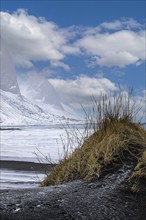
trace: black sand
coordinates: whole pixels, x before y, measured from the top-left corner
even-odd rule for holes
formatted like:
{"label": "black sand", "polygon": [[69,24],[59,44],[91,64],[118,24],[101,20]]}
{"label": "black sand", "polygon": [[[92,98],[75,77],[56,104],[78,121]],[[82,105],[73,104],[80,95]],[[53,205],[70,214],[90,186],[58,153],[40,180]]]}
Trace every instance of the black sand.
{"label": "black sand", "polygon": [[30,171],[34,171],[43,172],[47,170],[48,172],[51,171],[52,167],[56,165],[47,164],[39,163],[31,162],[15,161],[0,160],[0,168],[2,169],[17,170]]}
{"label": "black sand", "polygon": [[[119,170],[112,174],[109,174],[105,177],[93,183],[86,183],[82,181],[77,181],[62,185],[57,186],[53,186],[42,188],[40,187],[33,189],[1,190],[0,193],[0,208],[1,220],[52,220],[50,219],[59,220],[64,220],[68,219],[73,220],[146,220],[146,191],[139,194],[133,194],[129,191],[123,190],[124,185],[123,182],[125,180],[126,176],[130,170]],[[26,163],[22,163],[20,168],[24,168],[24,164],[27,165]],[[12,166],[16,165],[20,164],[16,162]],[[30,162],[29,165],[32,165]]]}

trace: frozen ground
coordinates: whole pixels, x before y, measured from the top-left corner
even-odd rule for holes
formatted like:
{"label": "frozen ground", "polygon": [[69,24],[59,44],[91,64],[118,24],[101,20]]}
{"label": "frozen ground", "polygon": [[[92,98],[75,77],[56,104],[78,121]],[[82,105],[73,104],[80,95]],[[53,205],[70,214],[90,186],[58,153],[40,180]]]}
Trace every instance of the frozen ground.
{"label": "frozen ground", "polygon": [[[57,125],[55,126],[39,126],[19,127],[20,130],[1,130],[1,160],[12,161],[23,161],[34,162],[39,163],[37,162],[50,163],[46,159],[46,155],[53,163],[57,163],[63,156],[63,147],[62,138],[67,145],[68,141],[67,134],[65,130],[62,126]],[[1,180],[0,184],[1,188],[21,188],[34,187],[38,186],[39,179],[43,179],[44,175],[41,171],[36,173],[31,171],[25,170],[14,170],[14,168],[4,169],[4,167],[0,170],[1,174]],[[79,128],[80,132],[83,132],[83,128],[81,125]],[[73,147],[77,146],[77,142]],[[76,130],[73,128],[74,132]]]}
{"label": "frozen ground", "polygon": [[45,175],[42,173],[30,171],[17,171],[13,170],[1,169],[1,173],[0,188],[3,189],[7,189],[11,188],[15,189],[22,188],[35,188],[39,186],[39,181],[42,181]]}
{"label": "frozen ground", "polygon": [[[22,127],[18,127],[22,130],[2,130],[1,133],[1,160],[5,160],[26,161],[30,161],[39,162],[38,159],[43,159],[45,163],[46,162],[44,157],[46,156],[50,156],[53,162],[56,163],[60,158],[63,150],[62,139],[67,140],[67,137],[66,132],[64,128],[60,128],[63,127],[58,125],[56,126],[38,126]],[[79,129],[82,130],[84,129]]]}

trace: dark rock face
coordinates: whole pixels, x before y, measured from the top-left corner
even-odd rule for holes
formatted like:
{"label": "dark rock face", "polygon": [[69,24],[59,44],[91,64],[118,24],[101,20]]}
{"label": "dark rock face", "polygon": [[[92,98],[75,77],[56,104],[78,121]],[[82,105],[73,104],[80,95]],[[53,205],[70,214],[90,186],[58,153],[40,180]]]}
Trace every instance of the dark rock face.
{"label": "dark rock face", "polygon": [[73,220],[112,220],[110,219],[119,220],[144,220],[146,216],[146,192],[140,193],[136,195],[128,191],[122,189],[124,186],[123,181],[126,177],[130,171],[121,171],[105,177],[96,182],[90,183],[86,183],[82,181],[77,181],[57,186],[53,186],[42,188],[30,189],[8,190],[1,190],[1,199],[0,201],[1,207],[0,211],[2,220],[6,219],[17,220],[52,220],[50,219],[59,220],[66,220],[64,219]]}

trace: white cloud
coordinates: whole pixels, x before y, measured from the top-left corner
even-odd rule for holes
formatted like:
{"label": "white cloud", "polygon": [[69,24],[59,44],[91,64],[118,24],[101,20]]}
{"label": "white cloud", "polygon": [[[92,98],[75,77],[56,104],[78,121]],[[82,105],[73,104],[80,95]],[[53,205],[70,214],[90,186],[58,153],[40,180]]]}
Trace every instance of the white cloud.
{"label": "white cloud", "polygon": [[[83,75],[82,75],[74,80],[53,79],[49,79],[49,81],[54,87],[58,93],[62,101],[76,109],[81,109],[81,105],[82,106],[86,109],[88,109],[88,107],[91,111],[94,104],[93,101],[94,100],[90,98],[93,96],[95,100],[99,101],[97,100],[102,96],[100,95],[106,94],[108,102],[110,100],[114,107],[114,95],[122,93],[123,95],[123,100],[122,98],[123,104],[124,104],[126,100],[128,100],[129,94],[128,90],[126,88],[117,86],[115,83],[106,78],[101,78],[91,77]],[[146,99],[145,92],[144,90],[142,95],[137,95],[131,94],[130,99],[130,107],[133,113],[136,120],[141,120],[145,122],[145,111]]]}
{"label": "white cloud", "polygon": [[100,24],[100,27],[105,29],[114,30],[129,29],[129,30],[132,29],[141,29],[142,27],[142,25],[132,18],[127,18],[129,19],[124,18],[123,19],[112,21],[114,22],[104,22]]}
{"label": "white cloud", "polygon": [[68,42],[66,31],[58,27],[55,23],[46,21],[44,18],[37,18],[33,16],[28,15],[26,11],[21,9],[16,11],[13,15],[7,12],[1,12],[1,34],[4,39],[8,45],[14,58],[16,65],[27,67],[33,66],[32,61],[52,61],[53,64],[61,66],[68,70],[69,68],[61,61],[65,58],[65,53],[71,53],[72,47],[67,45],[67,40]]}
{"label": "white cloud", "polygon": [[132,18],[125,18],[109,22],[104,22],[95,27],[85,26],[77,26],[73,25],[65,28],[61,28],[55,23],[48,21],[41,17],[38,18],[28,14],[26,10],[18,9],[15,13],[1,12],[1,34],[13,56],[16,66],[23,66],[29,68],[33,67],[33,61],[49,61],[52,66],[57,67],[61,67],[68,71],[70,70],[70,66],[66,63],[64,63],[65,58],[70,55],[78,55],[82,58],[88,57],[90,59],[94,59],[93,65],[113,67],[112,66],[124,67],[131,64],[139,65],[146,59],[145,50],[145,33],[143,25],[142,25]]}
{"label": "white cloud", "polygon": [[75,43],[84,51],[85,51],[88,56],[94,57],[94,63],[92,59],[92,64],[103,66],[109,66],[107,67],[115,66],[124,67],[131,64],[136,64],[141,62],[145,60],[146,59],[145,50],[145,31],[140,31],[136,32],[127,30],[122,30],[112,33],[99,33],[95,35],[87,35],[81,39],[80,39]]}
{"label": "white cloud", "polygon": [[61,67],[65,69],[66,71],[70,71],[70,69],[69,65],[62,63],[64,62],[56,61],[51,61],[51,65],[54,67]]}
{"label": "white cloud", "polygon": [[98,78],[81,75],[81,76],[74,80],[54,79],[49,79],[49,81],[54,87],[59,94],[62,100],[66,103],[80,108],[82,103],[83,106],[90,106],[91,104],[91,96],[93,95],[95,98],[101,95],[101,93],[106,93],[114,91],[118,90],[117,89],[116,85],[108,79],[106,78]]}
{"label": "white cloud", "polygon": [[108,66],[108,67],[112,66],[116,66],[123,67],[130,64],[136,63],[139,59],[138,57],[134,56],[126,51],[120,52],[122,51],[116,52],[114,51],[112,52],[113,51],[105,53],[105,56],[101,57],[97,57],[96,59],[96,63],[100,65],[101,66]]}
{"label": "white cloud", "polygon": [[102,28],[108,29],[111,30],[120,30],[122,28],[122,24],[121,21],[117,20],[113,22],[104,22],[99,26]]}

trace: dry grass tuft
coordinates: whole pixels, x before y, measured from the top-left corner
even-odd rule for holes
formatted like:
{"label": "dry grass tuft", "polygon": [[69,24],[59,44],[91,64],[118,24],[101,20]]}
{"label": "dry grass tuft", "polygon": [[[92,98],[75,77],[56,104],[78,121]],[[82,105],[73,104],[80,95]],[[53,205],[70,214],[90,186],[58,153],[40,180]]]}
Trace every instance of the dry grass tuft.
{"label": "dry grass tuft", "polygon": [[52,171],[44,180],[41,185],[44,186],[60,184],[70,181],[78,179],[82,179],[87,181],[91,181],[96,179],[101,176],[104,172],[108,170],[109,166],[115,167],[123,164],[125,160],[133,160],[138,161],[142,154],[143,154],[142,158],[139,161],[132,175],[131,182],[133,189],[135,183],[135,179],[146,178],[146,131],[140,125],[140,124],[133,121],[134,117],[137,112],[137,108],[134,105],[136,104],[131,105],[130,100],[130,96],[126,97],[122,94],[117,95],[119,96],[114,96],[112,103],[109,101],[107,96],[102,96],[98,102],[98,103],[93,100],[95,102],[92,114],[86,114],[87,118],[86,129],[86,134],[91,127],[92,129],[93,133],[85,138],[83,144],[76,149],[72,154],[65,157],[59,164],[54,167]]}
{"label": "dry grass tuft", "polygon": [[140,190],[141,186],[141,182],[144,182],[144,180],[146,185],[146,150],[145,150],[139,160],[130,178],[129,179],[130,185],[131,183],[131,188],[133,192],[138,192]]}

